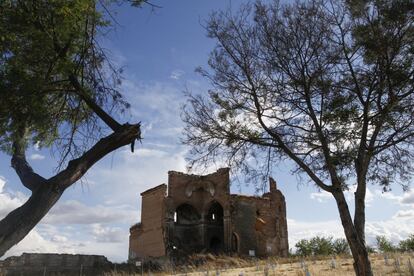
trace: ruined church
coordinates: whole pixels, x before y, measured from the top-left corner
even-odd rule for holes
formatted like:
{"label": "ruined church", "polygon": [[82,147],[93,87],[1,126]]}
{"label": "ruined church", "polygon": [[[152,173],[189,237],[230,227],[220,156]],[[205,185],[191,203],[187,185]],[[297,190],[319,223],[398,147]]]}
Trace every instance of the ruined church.
{"label": "ruined church", "polygon": [[286,216],[286,204],[283,194],[277,188],[276,182],[270,177],[269,182],[269,191],[260,197],[230,194],[229,168],[223,168],[209,175],[191,175],[173,171],[168,172],[168,185],[162,184],[141,193],[142,198],[141,221],[130,228],[129,247],[129,260],[151,257],[162,257],[173,253],[186,254],[205,252],[220,253],[232,253],[241,255],[260,256],[277,256],[286,257],[288,253],[288,236]]}

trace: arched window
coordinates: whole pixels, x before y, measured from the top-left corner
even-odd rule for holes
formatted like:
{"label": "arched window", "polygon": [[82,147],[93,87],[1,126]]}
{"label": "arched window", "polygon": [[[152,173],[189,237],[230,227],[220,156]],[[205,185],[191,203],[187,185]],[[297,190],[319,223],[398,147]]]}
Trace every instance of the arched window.
{"label": "arched window", "polygon": [[201,217],[197,210],[192,206],[188,204],[182,204],[176,208],[176,211],[174,217],[174,221],[178,224],[195,224],[200,222]]}
{"label": "arched window", "polygon": [[238,253],[239,247],[239,239],[237,234],[236,233],[232,233],[231,244],[232,253],[233,252]]}
{"label": "arched window", "polygon": [[213,202],[210,207],[207,214],[207,220],[211,222],[219,224],[223,224],[223,209],[221,205],[217,202]]}

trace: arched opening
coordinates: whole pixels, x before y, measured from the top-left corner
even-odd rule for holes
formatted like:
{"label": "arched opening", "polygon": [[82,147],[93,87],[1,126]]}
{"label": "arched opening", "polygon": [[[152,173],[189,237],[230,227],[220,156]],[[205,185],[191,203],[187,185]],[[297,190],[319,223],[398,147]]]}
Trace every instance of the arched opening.
{"label": "arched opening", "polygon": [[192,206],[188,204],[183,204],[179,206],[178,206],[174,215],[174,222],[178,224],[184,225],[193,224],[199,223],[201,217],[197,210]]}
{"label": "arched opening", "polygon": [[223,209],[221,205],[217,202],[213,202],[210,207],[207,214],[207,220],[211,223],[219,224],[223,224]]}
{"label": "arched opening", "polygon": [[202,233],[199,226],[201,223],[201,216],[197,209],[193,206],[187,203],[185,203],[178,206],[175,211],[174,216],[174,244],[176,252],[187,254],[200,251],[203,247],[202,240]]}
{"label": "arched opening", "polygon": [[222,205],[216,201],[213,201],[210,205],[206,213],[205,220],[206,225],[205,240],[206,246],[210,252],[217,254],[224,250],[224,222],[223,224],[224,211]]}
{"label": "arched opening", "polygon": [[217,254],[222,251],[222,243],[221,239],[215,236],[213,236],[210,240],[209,247],[210,251],[216,254]]}
{"label": "arched opening", "polygon": [[232,252],[237,253],[238,253],[239,249],[239,239],[237,234],[236,233],[232,233],[231,244],[231,246]]}

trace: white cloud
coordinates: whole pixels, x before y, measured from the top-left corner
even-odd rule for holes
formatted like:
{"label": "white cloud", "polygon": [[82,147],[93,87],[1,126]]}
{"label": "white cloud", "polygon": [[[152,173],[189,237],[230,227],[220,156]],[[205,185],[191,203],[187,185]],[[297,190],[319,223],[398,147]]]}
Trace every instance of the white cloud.
{"label": "white cloud", "polygon": [[[329,192],[323,191],[319,191],[321,192],[315,192],[310,194],[310,198],[317,201],[321,203],[331,201],[329,200],[334,200],[333,196]],[[346,198],[348,202],[353,202],[354,200],[354,194],[356,190],[357,186],[353,185],[348,190],[344,192]],[[374,199],[374,195],[368,187],[366,190],[366,196],[365,201],[367,206],[371,206],[370,205]]]}
{"label": "white cloud", "polygon": [[30,155],[29,158],[31,160],[41,160],[45,159],[45,156],[37,153],[34,153]]}
{"label": "white cloud", "polygon": [[[137,81],[133,81],[134,77],[131,77],[132,80],[125,80],[122,85],[122,90],[126,91],[126,99],[133,104],[130,109],[131,115],[135,120],[142,121],[145,133],[144,139],[151,137],[151,142],[156,142],[157,138],[167,137],[170,139],[169,143],[179,144],[179,141],[174,129],[180,129],[180,132],[183,124],[180,117],[180,107],[185,101],[183,98],[183,87],[178,87],[170,83],[157,82],[149,84],[144,84]],[[172,143],[171,138],[175,139]]]}
{"label": "white cloud", "polygon": [[92,226],[92,233],[96,241],[106,243],[120,243],[126,239],[124,238],[128,236],[128,232],[118,227],[103,227],[103,226],[99,224],[95,224],[93,225]]}
{"label": "white cloud", "polygon": [[59,243],[63,243],[68,241],[68,238],[66,236],[58,235],[53,235],[50,240],[53,242]]}
{"label": "white cloud", "polygon": [[1,259],[11,256],[18,256],[25,252],[30,253],[58,253],[81,254],[94,254],[106,256],[109,260],[119,262],[126,261],[128,246],[128,230],[122,231],[118,231],[122,228],[117,229],[109,227],[97,228],[94,226],[90,226],[84,231],[90,234],[86,236],[79,236],[78,232],[72,233],[72,235],[62,234],[62,229],[47,225],[40,224],[33,230],[19,243],[8,251]]}
{"label": "white cloud", "polygon": [[401,195],[396,195],[391,192],[382,192],[378,190],[377,189],[376,193],[379,197],[393,201],[397,203],[402,206],[407,206],[414,207],[414,190],[411,190],[406,192]]}
{"label": "white cloud", "polygon": [[154,149],[140,148],[136,150],[135,149],[134,153],[124,151],[123,154],[131,154],[136,155],[139,157],[151,157],[162,158],[167,156],[168,154],[167,152],[160,150]]}
{"label": "white cloud", "polygon": [[409,192],[404,193],[402,197],[400,202],[402,203],[400,204],[413,204],[414,206],[414,190],[412,190]]}
{"label": "white cloud", "polygon": [[289,247],[294,248],[297,242],[302,239],[309,239],[316,236],[321,236],[326,237],[331,236],[335,238],[344,238],[343,230],[341,224],[339,220],[334,220],[314,222],[303,222],[291,219],[286,220],[288,224],[289,242]]}
{"label": "white cloud", "polygon": [[11,248],[1,259],[11,256],[16,256],[20,255],[25,252],[28,253],[64,253],[62,252],[69,253],[74,253],[74,251],[64,247],[58,242],[51,240],[46,239],[36,230],[32,230],[23,240],[16,245]]}
{"label": "white cloud", "polygon": [[0,177],[0,219],[4,217],[10,212],[15,209],[21,206],[27,199],[28,198],[21,193],[17,192],[17,193],[5,190],[6,183],[6,179],[1,176]]}
{"label": "white cloud", "polygon": [[414,221],[414,210],[410,209],[412,210],[400,210],[392,217],[395,219],[400,219],[398,218],[407,219],[413,219]]}
{"label": "white cloud", "polygon": [[[367,221],[366,224],[366,238],[367,244],[374,246],[376,243],[376,236],[382,235],[388,237],[395,245],[401,240],[406,239],[409,235],[414,233],[414,210],[399,210],[393,217],[387,220]],[[309,239],[315,236],[322,236],[326,237],[331,236],[335,238],[345,238],[343,229],[340,221],[338,220],[308,222],[304,222],[288,219],[289,246],[293,248],[300,239]]]}
{"label": "white cloud", "polygon": [[177,70],[173,70],[170,75],[170,78],[173,79],[177,80],[181,78],[185,73],[183,70],[175,69]]}
{"label": "white cloud", "polygon": [[310,194],[310,198],[317,201],[321,203],[324,202],[328,201],[333,199],[333,195],[328,192],[324,191],[319,191],[321,192],[315,192]]}
{"label": "white cloud", "polygon": [[134,155],[126,148],[119,151],[114,159],[112,167],[102,165],[95,168],[90,173],[90,178],[95,179],[99,186],[92,194],[96,197],[100,197],[102,201],[107,201],[113,204],[119,204],[125,202],[134,203],[135,210],[138,210],[140,206],[140,193],[159,184],[166,183],[169,170],[184,171],[186,167],[185,157],[185,151],[177,152],[167,152],[162,149],[137,149]]}
{"label": "white cloud", "polygon": [[109,206],[98,205],[92,206],[88,206],[76,200],[69,200],[62,202],[58,202],[51,210],[42,221],[42,223],[55,224],[83,224],[106,223],[122,222],[129,221],[136,216],[137,212],[130,206],[125,205]]}
{"label": "white cloud", "polygon": [[36,151],[39,151],[40,149],[40,141],[37,141],[33,146]]}
{"label": "white cloud", "polygon": [[[129,226],[133,223],[137,222],[140,214],[138,208],[132,207],[126,204],[89,206],[76,200],[69,200],[58,202],[40,223],[21,241],[10,249],[2,258],[20,255],[25,252],[32,253],[68,253],[91,254],[100,254],[105,255],[115,261],[125,261],[127,254],[129,231]],[[7,189],[6,179],[0,176],[0,219],[4,217],[11,211],[22,205],[28,198],[22,194]],[[112,226],[118,224],[123,226]],[[113,243],[109,246],[108,247],[108,243]]]}

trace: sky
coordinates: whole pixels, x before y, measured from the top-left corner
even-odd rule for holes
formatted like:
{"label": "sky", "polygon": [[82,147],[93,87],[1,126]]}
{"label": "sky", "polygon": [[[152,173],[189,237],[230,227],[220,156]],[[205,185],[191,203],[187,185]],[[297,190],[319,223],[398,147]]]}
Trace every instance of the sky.
{"label": "sky", "polygon": [[[60,200],[25,239],[8,251],[5,256],[19,255],[23,252],[43,252],[92,254],[105,255],[112,261],[121,262],[127,260],[129,227],[140,220],[141,192],[167,181],[168,170],[185,171],[189,147],[181,144],[183,124],[180,118],[180,108],[186,101],[184,91],[204,95],[210,87],[209,82],[194,71],[199,66],[208,69],[207,61],[210,52],[214,47],[215,41],[207,37],[204,25],[212,11],[238,7],[244,0],[227,1],[221,0],[197,1],[190,0],[170,1],[154,0],[161,8],[153,9],[148,6],[133,8],[126,6],[114,7],[117,23],[114,30],[102,39],[102,45],[107,49],[109,57],[116,65],[125,68],[121,90],[131,105],[130,111],[122,118],[122,122],[142,122],[143,138],[142,144],[137,144],[135,152],[131,153],[129,147],[124,147],[109,155],[92,167],[84,178],[66,191]],[[344,237],[335,203],[329,194],[320,191],[297,176],[291,174],[292,166],[288,161],[274,165],[273,176],[286,199],[289,239],[289,247],[293,248],[298,240],[319,235],[340,238]],[[368,186],[367,197],[367,215],[366,232],[368,244],[374,245],[376,235],[384,235],[395,243],[414,232],[414,191],[403,193],[399,186],[393,186],[391,192],[382,193],[380,186]],[[0,219],[26,201],[31,193],[22,185],[10,165],[10,157],[0,152]],[[45,177],[51,177],[55,172],[58,160],[47,150],[34,147],[28,150],[28,160],[36,172]],[[232,193],[254,194],[254,187],[235,183],[231,188]],[[346,193],[352,210],[352,188]]]}

